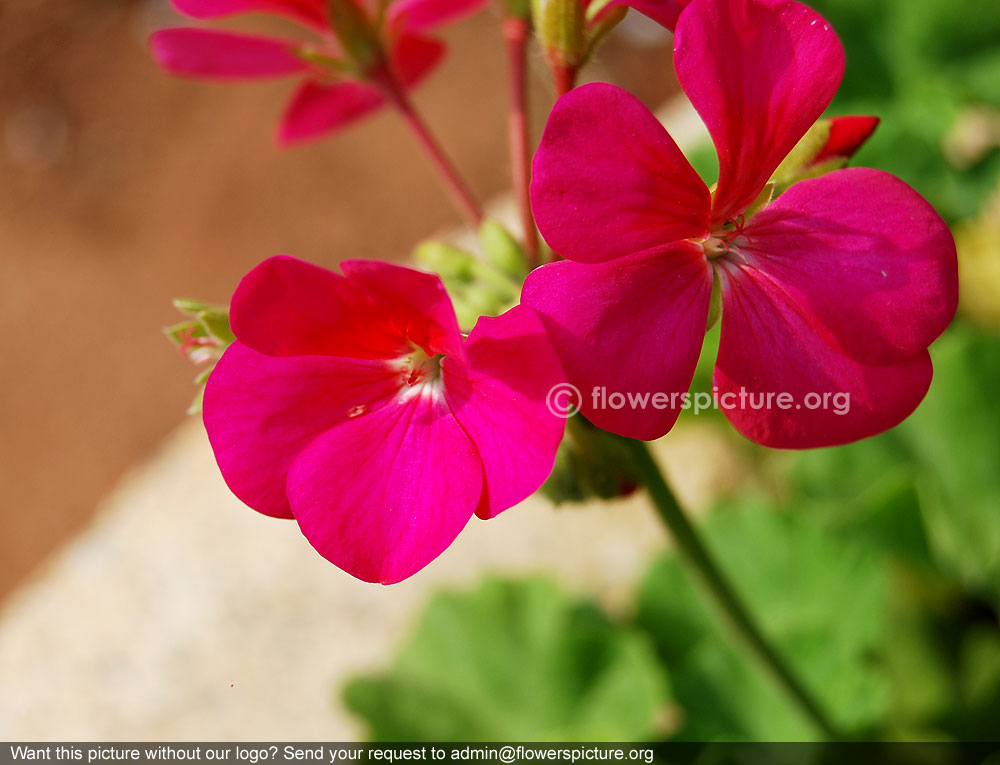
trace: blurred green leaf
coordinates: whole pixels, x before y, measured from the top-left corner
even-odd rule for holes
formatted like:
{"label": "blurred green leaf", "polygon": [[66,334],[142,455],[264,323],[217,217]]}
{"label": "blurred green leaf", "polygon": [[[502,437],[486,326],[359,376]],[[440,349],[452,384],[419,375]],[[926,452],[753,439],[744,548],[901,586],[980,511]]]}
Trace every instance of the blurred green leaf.
{"label": "blurred green leaf", "polygon": [[893,431],[851,445],[795,454],[789,473],[791,496],[805,501],[829,523],[878,542],[885,551],[921,566],[937,565],[967,586],[1000,600],[1000,399],[994,394],[1000,384],[1000,338],[984,331],[956,324],[932,347],[935,374],[929,393],[916,412]]}
{"label": "blurred green leaf", "polygon": [[893,710],[883,725],[887,736],[901,738],[951,737],[981,740],[993,736],[1000,703],[993,645],[1000,641],[996,608],[1000,595],[1000,403],[994,394],[1000,384],[1000,337],[959,324],[952,327],[931,349],[936,375],[925,401],[909,419],[891,432],[847,446],[801,453],[792,457],[782,507],[808,516],[830,532],[830,538],[862,542],[895,562],[887,656]]}
{"label": "blurred green leaf", "polygon": [[923,404],[897,429],[913,459],[923,517],[933,551],[944,565],[969,585],[1000,599],[1000,399],[996,394],[1000,381],[1000,337],[964,327],[954,327],[931,349],[935,365],[935,379]]}
{"label": "blurred green leaf", "polygon": [[786,475],[790,488],[785,504],[790,512],[806,512],[825,528],[870,544],[881,552],[924,569],[933,567],[932,555],[921,516],[913,468],[906,445],[895,431],[842,447],[806,451],[792,454]]}
{"label": "blurred green leaf", "polygon": [[390,670],[350,681],[343,694],[347,707],[364,720],[373,740],[522,740],[643,740],[655,736],[658,715],[668,703],[667,681],[646,638],[632,629],[614,623],[592,604],[572,600],[547,580],[534,579],[525,581],[488,580],[472,593],[435,595],[412,637],[403,647]]}
{"label": "blurred green leaf", "polygon": [[1000,636],[996,629],[981,627],[971,631],[965,636],[961,651],[961,666],[959,681],[964,701],[972,708],[991,708],[995,710],[1000,704]]}
{"label": "blurred green leaf", "polygon": [[830,111],[837,114],[868,113],[882,117],[882,126],[855,159],[855,164],[881,168],[899,176],[923,193],[947,219],[953,221],[974,215],[1000,175],[1000,151],[994,149],[976,165],[959,171],[950,165],[942,149],[945,138],[964,109],[978,105],[1000,107],[1000,47],[1000,3],[977,0],[886,0],[874,4],[852,0],[815,0],[811,4],[829,19],[845,47],[848,68]]}
{"label": "blurred green leaf", "polygon": [[[889,687],[879,650],[884,635],[888,582],[883,564],[866,546],[828,537],[821,528],[796,515],[780,513],[746,502],[720,507],[702,525],[710,545],[767,634],[836,721],[847,730],[858,731],[878,723],[888,711]],[[667,556],[655,566],[641,590],[638,621],[654,638],[671,674],[672,684],[685,721],[678,737],[688,740],[739,739],[764,740],[808,740],[815,732],[755,665],[750,664],[719,631],[675,556]]]}

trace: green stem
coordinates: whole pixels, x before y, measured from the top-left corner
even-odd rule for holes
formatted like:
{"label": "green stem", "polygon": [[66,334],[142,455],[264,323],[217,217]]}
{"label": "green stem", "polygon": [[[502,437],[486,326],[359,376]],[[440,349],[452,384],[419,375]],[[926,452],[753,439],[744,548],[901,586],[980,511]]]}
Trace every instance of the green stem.
{"label": "green stem", "polygon": [[828,740],[839,740],[843,739],[820,706],[760,630],[754,618],[725,576],[699,535],[681,508],[645,442],[630,440],[635,466],[661,519],[668,528],[681,556],[729,628],[733,636],[789,699],[816,727]]}

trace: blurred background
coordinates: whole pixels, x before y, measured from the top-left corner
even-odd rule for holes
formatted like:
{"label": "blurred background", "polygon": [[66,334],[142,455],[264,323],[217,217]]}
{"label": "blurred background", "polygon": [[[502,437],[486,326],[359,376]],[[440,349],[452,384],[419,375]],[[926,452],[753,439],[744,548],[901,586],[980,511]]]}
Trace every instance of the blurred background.
{"label": "blurred background", "polygon": [[[288,83],[225,86],[170,79],[152,65],[144,44],[150,30],[179,22],[164,0],[7,0],[0,5],[0,357],[0,739],[555,739],[809,739],[816,733],[722,636],[673,556],[641,493],[607,503],[530,501],[486,525],[474,522],[444,557],[412,580],[388,589],[361,585],[319,560],[293,528],[250,513],[224,489],[198,421],[185,418],[195,371],[163,338],[159,328],[177,321],[170,300],[182,295],[225,303],[241,275],[263,258],[281,251],[331,266],[347,256],[404,260],[417,240],[457,226],[458,217],[401,125],[387,112],[319,144],[282,152],[271,141]],[[927,400],[910,420],[888,434],[849,447],[798,454],[767,452],[744,442],[720,417],[688,417],[656,448],[685,504],[699,515],[712,545],[773,638],[840,726],[854,737],[896,739],[992,739],[1000,712],[1000,190],[1000,5],[979,0],[815,0],[845,43],[849,68],[830,113],[879,115],[883,124],[854,162],[895,172],[931,200],[953,227],[960,250],[962,303],[957,322],[933,348],[936,378]],[[452,54],[415,98],[481,199],[506,192],[505,71],[497,14],[493,10],[444,32]],[[683,134],[697,136],[671,71],[669,36],[634,13],[613,33],[585,75],[630,88]],[[608,487],[582,465],[562,482],[563,495],[583,500]],[[554,97],[537,55],[533,65],[535,136]],[[713,173],[710,147],[688,140],[689,155],[707,177]],[[694,385],[707,387],[713,359],[710,341]],[[252,30],[273,28],[250,18],[232,25]]]}
{"label": "blurred background", "polygon": [[[326,141],[289,151],[277,150],[272,137],[293,83],[283,82],[232,86],[173,79],[160,72],[147,54],[146,37],[156,28],[187,23],[163,0],[19,0],[0,3],[0,326],[2,438],[0,442],[0,593],[6,593],[65,538],[84,527],[102,495],[184,418],[194,371],[159,336],[160,328],[180,320],[169,304],[174,297],[196,297],[225,304],[240,277],[266,256],[283,252],[331,266],[345,258],[404,259],[416,242],[460,221],[401,122],[384,112]],[[444,33],[452,54],[414,97],[480,198],[489,199],[507,188],[505,55],[497,15],[492,10]],[[621,33],[604,48],[598,70],[629,84],[654,107],[673,90],[668,34],[640,23],[637,46]],[[540,58],[534,62],[536,122],[542,124],[553,97]],[[228,27],[274,32],[273,21],[250,18],[225,22]]]}

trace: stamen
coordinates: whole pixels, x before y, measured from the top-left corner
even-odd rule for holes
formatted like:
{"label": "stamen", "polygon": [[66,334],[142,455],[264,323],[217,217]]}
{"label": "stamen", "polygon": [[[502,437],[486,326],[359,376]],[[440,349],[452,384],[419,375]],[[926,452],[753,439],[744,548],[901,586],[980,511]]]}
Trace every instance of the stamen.
{"label": "stamen", "polygon": [[730,251],[730,247],[728,241],[723,237],[712,236],[705,240],[701,243],[706,257],[710,260],[715,259],[724,255]]}
{"label": "stamen", "polygon": [[441,394],[441,363],[444,358],[443,354],[429,354],[419,347],[415,347],[411,353],[399,359],[403,386],[400,392],[400,400],[406,400],[418,395],[428,394],[436,396]]}

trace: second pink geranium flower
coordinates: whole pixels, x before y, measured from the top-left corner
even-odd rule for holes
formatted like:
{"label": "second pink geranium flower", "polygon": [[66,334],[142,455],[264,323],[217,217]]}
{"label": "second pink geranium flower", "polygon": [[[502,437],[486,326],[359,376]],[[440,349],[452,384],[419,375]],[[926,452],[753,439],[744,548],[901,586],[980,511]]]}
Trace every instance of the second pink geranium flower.
{"label": "second pink geranium flower", "polygon": [[[589,392],[595,387],[625,394],[682,393],[689,388],[703,342],[715,278],[722,298],[721,343],[713,381],[719,393],[788,394],[799,405],[790,408],[739,406],[724,411],[739,432],[766,446],[801,448],[845,443],[877,433],[903,420],[925,396],[932,373],[927,347],[949,324],[957,305],[957,268],[953,236],[929,204],[903,182],[875,169],[847,169],[798,183],[757,213],[755,204],[778,165],[830,103],[843,74],[845,55],[825,19],[800,3],[774,0],[695,0],[680,13],[673,57],[680,83],[708,127],[719,155],[720,177],[714,192],[706,186],[653,115],[635,97],[609,84],[586,85],[561,98],[552,113],[534,163],[532,202],[540,232],[564,261],[539,268],[527,279],[522,299],[541,314],[571,381],[583,390],[582,410],[595,424],[625,436],[653,440],[670,430],[679,408],[596,408]],[[808,394],[849,394],[850,412],[802,406]]]}
{"label": "second pink geranium flower", "polygon": [[549,389],[564,379],[562,368],[535,313],[521,305],[496,318],[481,318],[467,339],[461,335],[450,300],[437,276],[381,262],[351,261],[342,263],[343,276],[290,257],[266,260],[243,279],[231,302],[231,324],[237,340],[226,351],[206,384],[203,413],[209,439],[226,482],[238,497],[262,514],[295,519],[308,540],[325,558],[361,580],[389,584],[405,579],[428,564],[450,545],[473,515],[489,519],[533,493],[549,476],[565,423],[550,413],[544,400]]}

